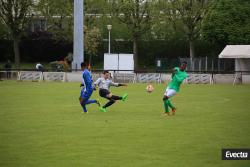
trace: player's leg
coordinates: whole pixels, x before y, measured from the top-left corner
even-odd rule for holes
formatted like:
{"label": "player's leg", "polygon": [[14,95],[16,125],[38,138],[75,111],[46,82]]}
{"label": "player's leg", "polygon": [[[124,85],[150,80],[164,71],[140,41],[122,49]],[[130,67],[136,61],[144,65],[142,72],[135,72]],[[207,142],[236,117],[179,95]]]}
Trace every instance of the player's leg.
{"label": "player's leg", "polygon": [[86,110],[86,105],[82,105],[82,106],[84,113],[88,113],[87,108]]}
{"label": "player's leg", "polygon": [[165,93],[163,98],[164,102],[164,104],[172,109],[172,114],[174,115],[176,111],[176,107],[171,103],[170,98],[174,96],[176,93],[177,92],[173,89],[167,89]]}
{"label": "player's leg", "polygon": [[81,90],[81,94],[79,100],[84,112],[87,113],[86,105],[90,104],[95,103],[99,104],[99,101],[95,100],[89,100],[89,99],[92,94],[92,93],[90,90],[89,92],[84,90]]}
{"label": "player's leg", "polygon": [[114,95],[113,95],[109,97],[112,99],[115,100],[122,100],[122,97]]}
{"label": "player's leg", "polygon": [[128,95],[128,93],[125,93],[122,97],[122,99],[120,100],[125,101],[127,99]]}
{"label": "player's leg", "polygon": [[115,100],[111,98],[107,98],[109,101],[102,107],[106,109],[108,107],[114,104],[115,102]]}
{"label": "player's leg", "polygon": [[175,109],[174,105],[171,103],[170,98],[174,96],[175,96],[176,92],[174,89],[170,89],[167,91],[167,95],[168,99],[166,101],[168,105],[172,110]]}
{"label": "player's leg", "polygon": [[96,100],[91,100],[83,98],[81,98],[83,99],[79,101],[82,101],[80,103],[82,107],[84,112],[87,112],[86,105],[94,103],[98,103],[96,104],[100,103]]}
{"label": "player's leg", "polygon": [[164,95],[163,100],[163,101],[165,112],[164,114],[169,115],[170,115],[169,110],[168,104],[166,103],[164,99],[166,98]]}
{"label": "player's leg", "polygon": [[164,108],[165,110],[164,115],[166,115],[170,116],[169,107],[167,102],[165,101],[167,101],[169,97],[167,96],[168,88],[167,88],[164,94],[163,99]]}
{"label": "player's leg", "polygon": [[173,104],[171,103],[170,99],[167,99],[166,102],[171,109],[174,109],[175,108]]}
{"label": "player's leg", "polygon": [[112,95],[108,90],[104,89],[99,89],[99,94],[101,97],[109,100],[104,106],[100,107],[100,111],[103,112],[107,112],[106,108],[112,105],[112,104],[116,101],[108,97],[112,96]]}
{"label": "player's leg", "polygon": [[85,102],[84,100],[85,105],[95,103],[99,105],[100,107],[100,103],[99,100],[94,100],[96,99],[92,100],[89,100],[89,99],[91,96],[93,92],[94,91],[85,91],[84,96]]}
{"label": "player's leg", "polygon": [[110,96],[111,99],[116,100],[120,100],[125,101],[127,98],[128,94],[124,94],[123,96],[118,96],[114,95]]}
{"label": "player's leg", "polygon": [[85,91],[83,88],[80,93],[79,101],[84,113],[87,113],[87,111],[86,107],[84,103],[86,100],[85,98],[84,100],[85,95]]}
{"label": "player's leg", "polygon": [[84,102],[85,100],[81,97],[79,97],[79,101],[81,106],[82,106],[83,112],[86,113],[88,112],[86,108],[86,106]]}
{"label": "player's leg", "polygon": [[120,100],[125,101],[127,99],[128,95],[126,92],[123,96],[120,96],[112,95],[112,93],[110,93],[105,97],[110,98],[114,100]]}
{"label": "player's leg", "polygon": [[107,91],[104,98],[108,99],[109,100],[101,109],[101,111],[105,112],[108,110],[105,110],[116,102],[116,100],[114,99],[112,99],[112,95],[113,97],[112,93],[108,92]]}
{"label": "player's leg", "polygon": [[167,103],[167,104],[172,110],[172,114],[175,115],[176,109],[176,107],[171,103],[170,99],[168,99],[164,102],[166,103]]}

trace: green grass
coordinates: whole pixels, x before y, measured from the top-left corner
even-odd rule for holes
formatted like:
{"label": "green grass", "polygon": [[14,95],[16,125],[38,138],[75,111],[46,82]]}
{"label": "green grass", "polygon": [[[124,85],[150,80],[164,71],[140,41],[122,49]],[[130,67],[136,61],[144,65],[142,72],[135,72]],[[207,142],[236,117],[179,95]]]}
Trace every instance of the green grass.
{"label": "green grass", "polygon": [[[177,106],[177,114],[173,117],[164,117],[160,115],[163,110],[162,97],[165,88],[164,84],[158,85],[154,84],[155,90],[151,95],[145,92],[145,84],[137,84],[126,87],[112,88],[113,94],[121,95],[126,92],[130,94],[126,102],[118,102],[111,107],[107,113],[100,113],[96,105],[88,106],[89,114],[83,114],[78,102],[79,90],[79,83],[48,83],[0,81],[0,166],[7,167],[22,167],[26,166],[39,167],[112,167],[225,167],[250,167],[250,161],[221,161],[221,148],[250,148],[250,85],[233,86],[229,85],[183,85],[180,93],[171,100]],[[99,95],[94,91],[93,99]],[[102,104],[107,100],[101,99]]]}

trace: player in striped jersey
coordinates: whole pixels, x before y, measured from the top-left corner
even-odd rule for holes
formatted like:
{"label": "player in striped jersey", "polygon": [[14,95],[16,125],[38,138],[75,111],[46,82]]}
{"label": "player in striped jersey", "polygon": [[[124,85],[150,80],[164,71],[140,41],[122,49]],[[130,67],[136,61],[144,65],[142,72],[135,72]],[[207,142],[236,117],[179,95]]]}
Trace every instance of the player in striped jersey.
{"label": "player in striped jersey", "polygon": [[126,84],[114,83],[110,78],[110,73],[108,71],[104,71],[103,73],[103,77],[97,79],[94,83],[94,85],[99,87],[99,94],[100,96],[109,100],[104,106],[100,107],[100,111],[105,112],[107,112],[106,108],[110,106],[116,102],[118,100],[126,101],[128,94],[126,93],[122,96],[117,96],[112,94],[109,90],[110,86],[114,86],[116,87],[123,86],[127,86]]}

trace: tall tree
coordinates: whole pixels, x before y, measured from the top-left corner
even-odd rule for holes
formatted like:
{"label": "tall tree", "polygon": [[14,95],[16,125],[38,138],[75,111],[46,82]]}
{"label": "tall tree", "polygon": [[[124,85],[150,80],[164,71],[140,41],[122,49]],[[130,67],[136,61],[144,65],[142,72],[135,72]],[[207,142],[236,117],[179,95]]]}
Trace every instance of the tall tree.
{"label": "tall tree", "polygon": [[0,21],[0,39],[8,39],[9,34],[8,33],[6,26]]}
{"label": "tall tree", "polygon": [[200,35],[201,25],[204,18],[207,12],[209,3],[209,0],[171,0],[167,1],[163,0],[167,3],[166,14],[167,12],[167,18],[173,22],[173,25],[176,25],[176,22],[179,21],[183,24],[183,29],[188,38],[190,51],[190,58],[192,58],[195,56],[194,49],[194,42]]}
{"label": "tall tree", "polygon": [[229,44],[250,44],[250,0],[217,0],[212,4],[208,13],[203,23],[202,28],[202,35],[204,39],[214,44],[223,46]]}
{"label": "tall tree", "polygon": [[72,37],[73,28],[72,30],[73,24],[73,0],[40,0],[36,6],[35,7],[36,11],[38,11],[35,17],[43,17],[45,21],[45,30],[52,34],[54,39],[59,40],[72,40],[73,36]]}
{"label": "tall tree", "polygon": [[20,58],[19,41],[22,34],[26,26],[29,19],[29,10],[32,4],[32,0],[0,0],[0,17],[1,21],[7,28],[13,40],[14,51],[15,57],[15,62],[16,68],[20,68]]}
{"label": "tall tree", "polygon": [[125,24],[126,24],[132,35],[133,45],[134,61],[134,65],[135,69],[138,69],[138,42],[139,40],[145,32],[150,30],[151,16],[149,4],[149,0],[113,0],[112,2],[111,15],[116,16],[119,20],[121,22]]}
{"label": "tall tree", "polygon": [[89,29],[85,26],[84,44],[86,52],[89,56],[89,63],[91,66],[92,60],[92,56],[97,56],[99,47],[102,40],[100,30],[98,28],[94,27],[91,29]]}

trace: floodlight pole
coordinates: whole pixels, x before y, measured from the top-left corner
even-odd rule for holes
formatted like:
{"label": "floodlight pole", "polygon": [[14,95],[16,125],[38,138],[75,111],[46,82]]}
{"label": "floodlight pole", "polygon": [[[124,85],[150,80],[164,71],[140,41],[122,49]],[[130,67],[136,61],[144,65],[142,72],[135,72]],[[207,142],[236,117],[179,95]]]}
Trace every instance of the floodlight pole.
{"label": "floodlight pole", "polygon": [[110,34],[112,27],[112,25],[107,25],[107,28],[109,32],[109,43],[108,52],[110,55],[111,45],[111,32]]}
{"label": "floodlight pole", "polygon": [[73,52],[73,56],[72,69],[77,70],[81,69],[80,65],[84,60],[84,0],[74,0],[74,33]]}

